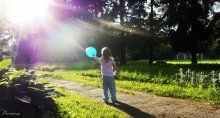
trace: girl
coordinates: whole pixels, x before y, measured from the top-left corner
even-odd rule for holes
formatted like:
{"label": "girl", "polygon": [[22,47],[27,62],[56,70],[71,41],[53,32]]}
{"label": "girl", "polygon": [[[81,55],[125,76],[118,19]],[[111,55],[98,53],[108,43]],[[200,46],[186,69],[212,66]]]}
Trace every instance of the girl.
{"label": "girl", "polygon": [[103,88],[104,95],[103,99],[105,103],[108,103],[109,98],[108,94],[108,90],[110,90],[111,98],[111,99],[113,103],[117,101],[116,98],[116,92],[115,81],[114,76],[116,72],[116,65],[114,60],[112,56],[112,54],[110,48],[106,47],[102,48],[101,52],[102,56],[103,57],[99,58],[95,56],[94,57],[101,65],[102,84]]}

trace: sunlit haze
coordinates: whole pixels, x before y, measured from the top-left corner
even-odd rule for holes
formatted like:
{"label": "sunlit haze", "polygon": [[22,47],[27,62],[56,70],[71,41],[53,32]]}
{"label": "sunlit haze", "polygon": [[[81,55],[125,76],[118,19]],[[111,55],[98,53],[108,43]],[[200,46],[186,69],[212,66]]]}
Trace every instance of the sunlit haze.
{"label": "sunlit haze", "polygon": [[8,0],[6,1],[7,11],[7,16],[9,20],[15,23],[21,23],[37,19],[41,20],[46,17],[48,13],[48,9],[49,3],[51,0]]}
{"label": "sunlit haze", "polygon": [[214,11],[216,12],[220,12],[220,3],[219,2],[215,4],[217,5],[214,5]]}

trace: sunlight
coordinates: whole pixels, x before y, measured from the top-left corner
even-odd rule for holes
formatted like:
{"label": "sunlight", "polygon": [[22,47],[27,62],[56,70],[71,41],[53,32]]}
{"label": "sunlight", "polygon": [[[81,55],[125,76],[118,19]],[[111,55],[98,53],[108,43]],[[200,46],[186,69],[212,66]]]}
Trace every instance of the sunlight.
{"label": "sunlight", "polygon": [[127,32],[129,32],[135,34],[144,36],[148,36],[150,34],[145,33],[147,32],[140,31],[136,29],[129,28],[121,25],[118,23],[113,23],[109,21],[100,19],[98,21],[102,24],[112,28]]}
{"label": "sunlight", "polygon": [[15,23],[23,23],[38,19],[41,20],[47,16],[48,12],[48,7],[51,0],[7,0],[7,7],[8,11],[7,16],[9,20]]}
{"label": "sunlight", "polygon": [[216,12],[220,12],[220,2],[216,2],[217,3],[213,6],[214,8],[215,13]]}

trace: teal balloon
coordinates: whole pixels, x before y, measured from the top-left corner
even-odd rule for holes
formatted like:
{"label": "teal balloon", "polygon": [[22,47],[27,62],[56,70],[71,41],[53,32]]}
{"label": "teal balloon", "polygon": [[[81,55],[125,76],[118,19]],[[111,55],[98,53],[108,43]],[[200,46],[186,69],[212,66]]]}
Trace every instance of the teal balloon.
{"label": "teal balloon", "polygon": [[92,57],[96,56],[97,52],[95,48],[93,47],[89,47],[87,48],[86,49],[86,54],[88,57]]}

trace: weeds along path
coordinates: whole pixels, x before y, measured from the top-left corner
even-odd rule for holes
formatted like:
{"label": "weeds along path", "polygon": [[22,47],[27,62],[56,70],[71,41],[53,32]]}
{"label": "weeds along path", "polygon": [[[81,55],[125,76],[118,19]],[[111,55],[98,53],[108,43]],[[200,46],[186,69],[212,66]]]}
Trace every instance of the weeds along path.
{"label": "weeds along path", "polygon": [[[167,97],[163,97],[146,93],[135,92],[132,94],[127,94],[119,92],[117,92],[117,97],[120,102],[115,104],[111,103],[109,105],[118,109],[126,113],[132,117],[137,118],[155,118],[153,117],[162,118],[220,118],[220,107],[214,106],[208,103],[187,100]],[[99,88],[92,86],[85,86],[85,84],[81,83],[77,83],[69,81],[51,78],[49,80],[50,83],[53,83],[65,89],[83,96],[102,102],[102,96],[103,92],[101,88]]]}

